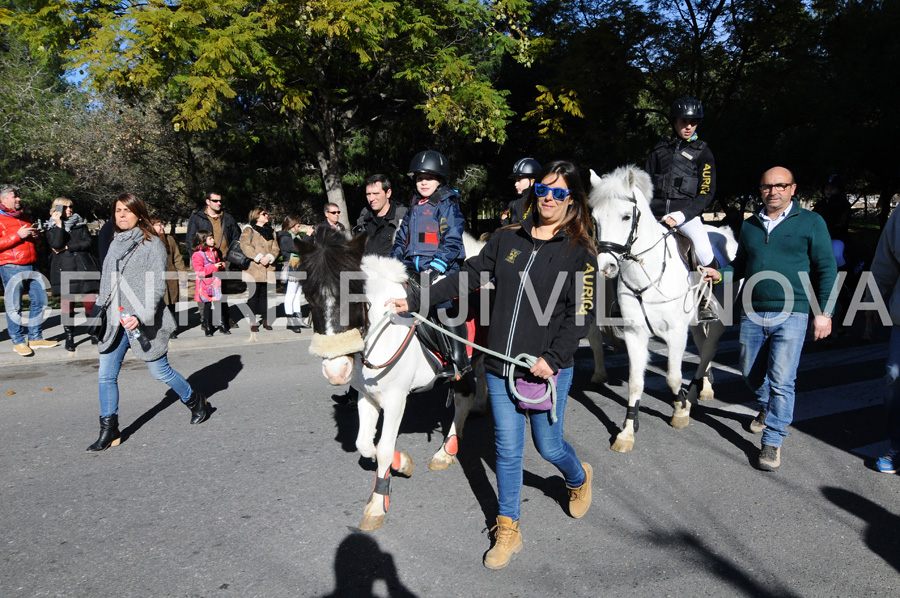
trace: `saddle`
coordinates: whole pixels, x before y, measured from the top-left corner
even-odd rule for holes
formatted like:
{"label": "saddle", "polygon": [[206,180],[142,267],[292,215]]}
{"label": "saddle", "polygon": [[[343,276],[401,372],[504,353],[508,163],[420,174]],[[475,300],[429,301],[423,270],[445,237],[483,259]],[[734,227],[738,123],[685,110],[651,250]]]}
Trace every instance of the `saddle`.
{"label": "saddle", "polygon": [[[415,334],[424,347],[436,356],[444,366],[453,362],[453,340],[436,329],[424,324],[418,323],[415,327]],[[465,336],[468,341],[475,342],[476,333],[475,318],[470,311],[465,323]],[[408,277],[408,284],[418,293],[422,292],[417,273],[411,273]],[[439,321],[435,312],[427,317],[432,322],[443,328],[449,328]],[[449,330],[462,337],[462,325]],[[467,357],[471,358],[473,351],[472,346],[466,346]]]}
{"label": "saddle", "polygon": [[696,272],[698,267],[702,265],[698,261],[692,240],[686,235],[679,230],[675,229],[671,233],[675,239],[678,252],[683,262],[690,272]]}

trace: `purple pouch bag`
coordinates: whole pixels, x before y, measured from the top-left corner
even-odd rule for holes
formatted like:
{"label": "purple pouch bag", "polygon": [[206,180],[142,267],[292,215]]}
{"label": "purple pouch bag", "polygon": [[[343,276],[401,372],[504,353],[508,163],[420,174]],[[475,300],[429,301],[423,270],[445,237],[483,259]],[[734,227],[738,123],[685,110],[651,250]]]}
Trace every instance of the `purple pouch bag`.
{"label": "purple pouch bag", "polygon": [[[533,376],[526,377],[515,379],[516,389],[518,394],[528,399],[536,400],[546,397],[542,402],[536,403],[528,403],[516,398],[516,403],[519,408],[537,411],[549,411],[552,406],[552,397],[548,383],[549,381],[538,379]],[[558,381],[558,373],[551,376],[554,386]]]}

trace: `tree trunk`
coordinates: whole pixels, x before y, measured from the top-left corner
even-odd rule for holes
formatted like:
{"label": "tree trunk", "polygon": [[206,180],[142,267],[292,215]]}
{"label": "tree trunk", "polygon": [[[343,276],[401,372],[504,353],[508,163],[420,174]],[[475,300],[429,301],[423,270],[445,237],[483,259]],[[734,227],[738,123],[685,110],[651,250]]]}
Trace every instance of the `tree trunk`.
{"label": "tree trunk", "polygon": [[339,147],[340,145],[333,122],[327,115],[319,122],[324,139],[320,139],[306,123],[300,124],[301,132],[313,150],[325,189],[327,202],[337,205],[341,212],[339,221],[350,231],[350,222],[341,177],[341,168]]}

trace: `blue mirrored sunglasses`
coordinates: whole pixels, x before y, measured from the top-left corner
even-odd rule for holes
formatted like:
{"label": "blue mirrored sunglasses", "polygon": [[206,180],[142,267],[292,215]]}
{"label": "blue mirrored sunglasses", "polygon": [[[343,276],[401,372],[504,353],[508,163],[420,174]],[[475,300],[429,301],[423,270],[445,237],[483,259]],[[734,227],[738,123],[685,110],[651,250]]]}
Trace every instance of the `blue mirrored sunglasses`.
{"label": "blue mirrored sunglasses", "polygon": [[539,183],[534,183],[534,189],[536,196],[541,197],[545,196],[549,193],[551,193],[553,198],[557,201],[564,201],[570,194],[570,189],[552,187]]}

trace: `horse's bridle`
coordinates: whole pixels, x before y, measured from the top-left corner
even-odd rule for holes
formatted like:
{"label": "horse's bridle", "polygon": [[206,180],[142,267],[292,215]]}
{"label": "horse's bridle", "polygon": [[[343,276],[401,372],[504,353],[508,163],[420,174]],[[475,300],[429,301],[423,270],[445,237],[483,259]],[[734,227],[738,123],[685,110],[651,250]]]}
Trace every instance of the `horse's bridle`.
{"label": "horse's bridle", "polygon": [[596,242],[598,253],[611,253],[618,263],[618,261],[629,259],[634,261],[638,261],[638,257],[633,254],[631,250],[633,245],[637,238],[637,233],[640,216],[640,212],[638,211],[636,198],[633,192],[632,196],[621,199],[628,201],[632,204],[632,224],[628,239],[624,245],[607,241],[602,241],[598,238]]}
{"label": "horse's bridle", "polygon": [[[639,264],[643,270],[643,260],[639,257],[652,250],[660,241],[665,243],[667,238],[671,235],[673,231],[666,231],[658,242],[637,254],[632,252],[633,245],[637,239],[638,226],[641,214],[637,207],[636,192],[633,191],[631,197],[617,198],[632,203],[632,224],[628,239],[625,245],[597,239],[596,244],[599,253],[610,253],[619,265],[623,261],[631,261]],[[665,272],[667,263],[664,252],[661,271],[655,282],[644,269],[644,273],[650,282],[637,290],[624,283],[629,290],[638,297],[649,288],[655,286],[662,278]]]}

